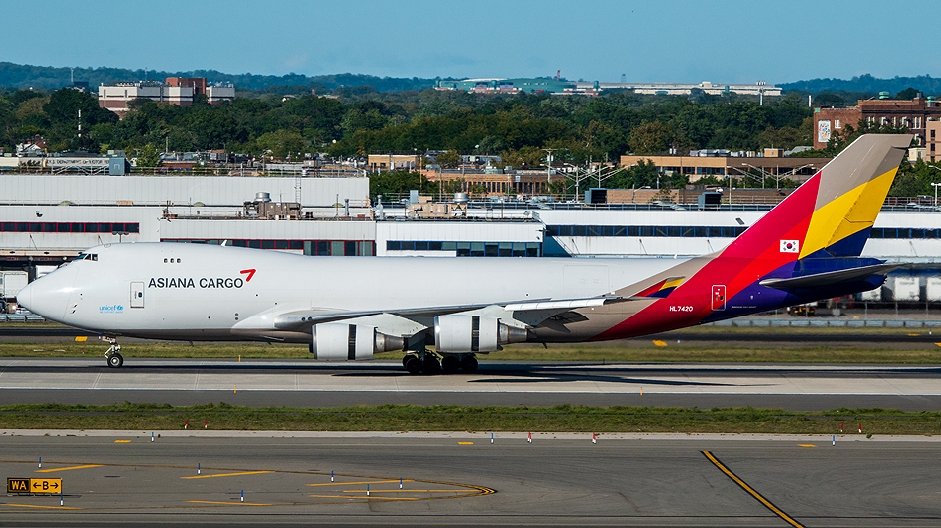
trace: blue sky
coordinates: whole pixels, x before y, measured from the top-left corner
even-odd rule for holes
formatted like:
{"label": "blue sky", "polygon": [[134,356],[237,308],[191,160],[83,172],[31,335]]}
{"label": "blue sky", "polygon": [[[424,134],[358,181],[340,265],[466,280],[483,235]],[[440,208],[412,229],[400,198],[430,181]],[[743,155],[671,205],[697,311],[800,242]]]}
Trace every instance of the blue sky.
{"label": "blue sky", "polygon": [[[291,72],[311,75],[349,72],[398,77],[502,77],[552,75],[558,69],[569,79],[618,81],[623,73],[628,81],[723,82],[785,82],[820,77],[846,78],[865,73],[886,77],[927,74],[941,77],[941,55],[931,52],[941,41],[927,26],[935,12],[920,19],[914,6],[901,13],[884,1],[816,1],[568,0],[462,0],[364,0],[326,1],[162,0],[158,2],[123,2],[47,0],[26,9],[34,13],[21,23],[6,23],[0,35],[0,61],[53,66],[107,66],[175,71],[214,69],[230,73],[286,74]],[[4,10],[9,15],[14,5],[7,4]]]}

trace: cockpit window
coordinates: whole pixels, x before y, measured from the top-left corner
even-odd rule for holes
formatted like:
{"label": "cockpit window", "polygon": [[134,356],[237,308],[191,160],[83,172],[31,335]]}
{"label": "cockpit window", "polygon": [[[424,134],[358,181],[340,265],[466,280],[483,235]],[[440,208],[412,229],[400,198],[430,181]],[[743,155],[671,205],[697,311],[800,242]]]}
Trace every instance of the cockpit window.
{"label": "cockpit window", "polygon": [[82,260],[86,260],[97,261],[98,259],[98,255],[93,253],[81,253],[76,257],[75,261]]}

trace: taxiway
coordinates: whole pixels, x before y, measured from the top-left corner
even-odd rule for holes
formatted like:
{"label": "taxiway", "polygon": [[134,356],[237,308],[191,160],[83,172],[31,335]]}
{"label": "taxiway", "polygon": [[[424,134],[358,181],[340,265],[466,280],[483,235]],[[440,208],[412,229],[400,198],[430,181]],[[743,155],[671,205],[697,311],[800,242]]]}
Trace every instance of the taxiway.
{"label": "taxiway", "polygon": [[378,404],[457,405],[637,405],[671,407],[751,407],[796,410],[825,410],[839,408],[887,408],[903,410],[937,410],[941,405],[941,366],[832,366],[664,364],[583,364],[484,362],[477,373],[430,376],[408,375],[398,362],[320,363],[309,361],[247,361],[166,359],[136,359],[119,369],[109,369],[98,359],[0,359],[0,404],[56,402],[79,404],[106,404],[118,402],[188,404],[223,402],[249,406],[310,406],[329,407]]}
{"label": "taxiway", "polygon": [[941,524],[941,494],[936,476],[941,472],[941,443],[916,439],[840,441],[833,447],[827,438],[781,437],[774,439],[729,440],[715,434],[681,439],[667,435],[645,435],[633,440],[604,436],[594,445],[586,435],[541,435],[528,444],[523,435],[502,435],[492,445],[482,433],[406,435],[391,433],[327,433],[231,434],[227,436],[162,436],[152,443],[147,436],[125,432],[84,433],[75,431],[13,435],[4,431],[0,445],[0,471],[7,477],[62,478],[62,496],[0,496],[3,525],[122,525],[147,526],[213,523],[233,525],[362,525],[532,526],[539,525],[617,526],[936,526]]}

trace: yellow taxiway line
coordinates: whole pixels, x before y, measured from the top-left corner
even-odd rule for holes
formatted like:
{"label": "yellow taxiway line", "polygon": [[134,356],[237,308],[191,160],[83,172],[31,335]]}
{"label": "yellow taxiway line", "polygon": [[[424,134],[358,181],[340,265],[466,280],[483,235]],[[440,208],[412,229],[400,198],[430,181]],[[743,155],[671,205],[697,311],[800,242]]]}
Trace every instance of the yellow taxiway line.
{"label": "yellow taxiway line", "polygon": [[55,472],[76,470],[103,467],[103,465],[99,464],[87,464],[83,465],[79,465],[56,468],[39,469],[34,472],[38,473],[51,473]]}
{"label": "yellow taxiway line", "polygon": [[776,515],[794,528],[806,528],[800,523],[794,519],[763,496],[756,490],[750,486],[735,474],[708,450],[701,451],[707,459],[734,482],[742,489]]}
{"label": "yellow taxiway line", "polygon": [[[380,480],[362,481],[340,482],[319,483],[307,484],[305,486],[314,487],[336,487],[352,485],[378,484],[389,483],[398,483],[401,481],[397,479],[391,479],[389,480]],[[400,482],[406,483],[413,482],[413,480],[405,479]]]}
{"label": "yellow taxiway line", "polygon": [[188,500],[184,502],[196,504],[216,505],[235,506],[272,506],[275,504],[265,503],[243,502],[221,501],[197,500]]}
{"label": "yellow taxiway line", "polygon": [[367,501],[369,500],[388,501],[417,501],[421,498],[413,497],[382,497],[362,496],[340,495],[309,495],[313,498],[320,498],[341,499]]}
{"label": "yellow taxiway line", "polygon": [[182,476],[181,479],[203,479],[210,478],[229,477],[253,475],[267,474],[274,473],[274,471],[268,470],[261,470],[259,471],[250,471],[226,473],[222,473],[202,475]]}
{"label": "yellow taxiway line", "polygon": [[57,506],[39,505],[16,503],[0,503],[0,506],[15,508],[39,509],[56,510],[80,510],[83,509],[78,507],[62,506]]}

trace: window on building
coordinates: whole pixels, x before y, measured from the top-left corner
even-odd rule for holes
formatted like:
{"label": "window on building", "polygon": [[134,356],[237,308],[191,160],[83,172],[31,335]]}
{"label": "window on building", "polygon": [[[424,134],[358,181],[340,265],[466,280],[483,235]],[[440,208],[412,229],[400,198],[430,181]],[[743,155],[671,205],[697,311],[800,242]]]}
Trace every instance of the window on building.
{"label": "window on building", "polygon": [[133,222],[126,223],[122,222],[8,222],[0,222],[0,231],[9,232],[52,233],[112,233],[116,232],[127,233],[139,233],[139,223]]}

